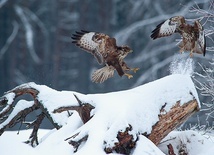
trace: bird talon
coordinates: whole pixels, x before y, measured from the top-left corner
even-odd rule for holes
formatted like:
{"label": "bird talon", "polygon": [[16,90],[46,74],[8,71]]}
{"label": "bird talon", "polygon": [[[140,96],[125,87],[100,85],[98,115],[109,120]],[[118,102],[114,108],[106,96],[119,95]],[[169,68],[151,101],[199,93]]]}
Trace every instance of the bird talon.
{"label": "bird talon", "polygon": [[127,73],[123,74],[126,75],[128,78],[129,79],[133,78],[133,75]]}
{"label": "bird talon", "polygon": [[193,51],[190,51],[190,57],[193,57]]}
{"label": "bird talon", "polygon": [[135,73],[141,68],[132,68],[133,72]]}
{"label": "bird talon", "polygon": [[183,48],[182,50],[181,48],[179,51],[180,54],[183,54],[184,52]]}

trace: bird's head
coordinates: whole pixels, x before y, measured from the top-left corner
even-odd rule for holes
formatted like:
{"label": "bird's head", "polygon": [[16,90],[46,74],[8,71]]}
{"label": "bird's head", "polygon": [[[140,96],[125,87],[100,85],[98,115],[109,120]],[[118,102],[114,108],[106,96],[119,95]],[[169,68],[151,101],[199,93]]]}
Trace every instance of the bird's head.
{"label": "bird's head", "polygon": [[120,53],[121,58],[124,59],[128,54],[133,52],[133,50],[128,46],[125,45],[118,47],[118,50]]}
{"label": "bird's head", "polygon": [[171,22],[169,23],[173,24],[177,24],[175,25],[179,26],[184,23],[185,23],[185,20],[183,16],[177,16],[170,18],[171,20]]}
{"label": "bird's head", "polygon": [[129,47],[130,46],[125,45],[124,45],[120,47],[121,52],[125,53],[123,54],[128,53],[126,54],[131,53],[134,51]]}

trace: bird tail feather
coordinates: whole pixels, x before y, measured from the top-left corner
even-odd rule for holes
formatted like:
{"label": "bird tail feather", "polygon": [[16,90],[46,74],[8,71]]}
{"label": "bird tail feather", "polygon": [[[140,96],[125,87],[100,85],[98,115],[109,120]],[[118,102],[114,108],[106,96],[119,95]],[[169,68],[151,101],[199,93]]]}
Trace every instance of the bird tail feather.
{"label": "bird tail feather", "polygon": [[114,73],[114,67],[110,66],[106,66],[104,67],[99,69],[94,72],[93,71],[92,78],[92,82],[98,83],[102,83],[109,78],[113,77]]}

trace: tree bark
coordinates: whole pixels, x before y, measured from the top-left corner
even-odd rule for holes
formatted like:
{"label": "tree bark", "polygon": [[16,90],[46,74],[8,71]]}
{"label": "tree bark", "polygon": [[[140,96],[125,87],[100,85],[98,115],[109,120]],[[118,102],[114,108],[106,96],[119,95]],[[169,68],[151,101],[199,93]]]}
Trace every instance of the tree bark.
{"label": "tree bark", "polygon": [[[158,145],[163,138],[170,132],[187,120],[187,118],[199,110],[198,104],[196,99],[195,99],[186,103],[181,106],[180,103],[181,102],[177,102],[174,107],[172,107],[170,111],[165,114],[160,114],[159,117],[159,121],[153,126],[151,134],[147,137],[155,144]],[[163,112],[164,111],[164,107],[160,110]]]}

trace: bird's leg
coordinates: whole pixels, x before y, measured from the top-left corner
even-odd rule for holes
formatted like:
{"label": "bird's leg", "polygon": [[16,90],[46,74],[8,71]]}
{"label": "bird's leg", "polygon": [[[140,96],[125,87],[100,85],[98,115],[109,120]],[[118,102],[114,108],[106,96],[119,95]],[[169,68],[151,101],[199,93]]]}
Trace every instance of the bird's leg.
{"label": "bird's leg", "polygon": [[182,48],[184,47],[180,48],[179,52],[182,54],[184,52],[184,48]]}
{"label": "bird's leg", "polygon": [[193,49],[191,49],[190,53],[190,57],[193,57]]}
{"label": "bird's leg", "polygon": [[131,70],[135,73],[141,68],[131,68]]}
{"label": "bird's leg", "polygon": [[127,79],[133,78],[133,75],[127,73],[123,74],[125,75],[129,78]]}
{"label": "bird's leg", "polygon": [[130,70],[134,72],[135,73],[141,68],[129,68],[125,62],[122,63],[123,69],[123,70],[130,71]]}
{"label": "bird's leg", "polygon": [[191,46],[192,47],[190,51],[190,57],[193,57],[193,53],[195,48],[195,42],[193,42]]}

